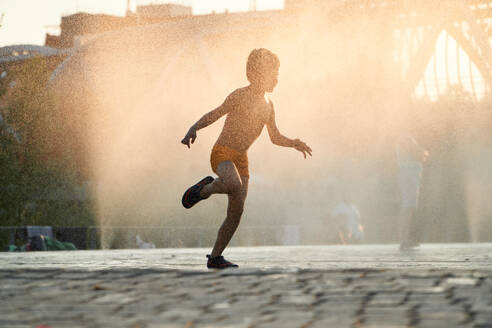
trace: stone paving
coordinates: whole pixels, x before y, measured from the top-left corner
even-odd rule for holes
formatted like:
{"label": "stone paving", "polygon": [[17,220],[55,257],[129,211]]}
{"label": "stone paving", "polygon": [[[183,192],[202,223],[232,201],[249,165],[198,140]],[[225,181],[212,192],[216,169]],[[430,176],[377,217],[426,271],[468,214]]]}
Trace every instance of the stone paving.
{"label": "stone paving", "polygon": [[301,328],[346,327],[400,328],[405,327],[459,327],[492,328],[492,244],[429,244],[410,252],[399,252],[396,245],[320,246],[232,248],[227,250],[226,257],[239,264],[241,268],[221,271],[209,271],[204,266],[207,249],[172,249],[14,253],[0,253],[0,327],[100,327],[165,328],[220,327],[238,328],[297,327]]}

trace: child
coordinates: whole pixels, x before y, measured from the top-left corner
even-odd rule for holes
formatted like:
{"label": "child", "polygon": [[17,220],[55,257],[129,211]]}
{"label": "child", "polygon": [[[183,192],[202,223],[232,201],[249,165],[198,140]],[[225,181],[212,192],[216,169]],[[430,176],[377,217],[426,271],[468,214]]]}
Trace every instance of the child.
{"label": "child", "polygon": [[356,205],[347,201],[347,198],[344,197],[342,201],[335,206],[331,211],[332,223],[336,228],[338,236],[338,242],[342,244],[355,243],[360,242],[363,237],[363,227],[361,224],[361,216],[359,211]]}
{"label": "child", "polygon": [[273,104],[266,96],[265,92],[272,92],[278,81],[278,72],[280,64],[278,57],[267,49],[253,49],[248,58],[246,72],[250,84],[231,93],[219,107],[206,114],[191,127],[181,142],[189,147],[195,142],[197,131],[215,122],[223,115],[227,115],[222,131],[212,150],[210,159],[212,170],[217,174],[219,178],[206,177],[190,188],[183,194],[182,203],[185,208],[189,208],[201,200],[206,199],[213,194],[228,194],[227,216],[219,230],[216,242],[210,255],[208,255],[207,267],[219,269],[238,266],[226,260],[221,255],[231,239],[239,224],[247,194],[249,176],[247,151],[260,134],[266,124],[272,143],[283,147],[292,147],[301,152],[306,159],[306,153],[311,156],[312,150],[307,144],[298,139],[289,139],[281,134],[276,125]]}

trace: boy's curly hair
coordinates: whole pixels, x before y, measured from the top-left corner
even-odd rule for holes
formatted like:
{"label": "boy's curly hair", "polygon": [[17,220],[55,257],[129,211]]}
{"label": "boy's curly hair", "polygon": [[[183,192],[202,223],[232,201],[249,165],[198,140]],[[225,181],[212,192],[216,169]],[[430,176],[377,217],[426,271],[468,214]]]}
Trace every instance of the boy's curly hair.
{"label": "boy's curly hair", "polygon": [[252,50],[248,57],[247,63],[246,70],[247,79],[251,82],[256,80],[262,76],[264,71],[276,69],[280,66],[280,62],[278,56],[272,52],[267,49],[263,48],[260,48]]}

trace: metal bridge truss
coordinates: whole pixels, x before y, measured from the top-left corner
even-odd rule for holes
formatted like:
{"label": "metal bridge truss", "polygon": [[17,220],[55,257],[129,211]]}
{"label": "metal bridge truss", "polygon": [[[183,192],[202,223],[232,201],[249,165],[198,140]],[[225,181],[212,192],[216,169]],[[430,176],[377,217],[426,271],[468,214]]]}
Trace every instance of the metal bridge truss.
{"label": "metal bridge truss", "polygon": [[[369,17],[383,17],[397,33],[397,52],[407,51],[406,55],[400,53],[400,58],[404,57],[408,59],[406,63],[401,62],[404,90],[403,94],[410,96],[414,93],[419,82],[423,77],[426,69],[435,52],[436,44],[440,35],[444,31],[457,42],[470,59],[468,69],[473,91],[475,92],[472,66],[471,61],[476,66],[486,84],[487,91],[492,91],[492,51],[491,47],[492,29],[492,1],[488,0],[347,0],[335,9],[341,10],[358,11]],[[448,42],[445,42],[445,61],[447,85],[451,85],[449,70],[451,65],[457,65],[459,83],[463,83],[463,77],[459,74],[462,64],[458,55],[455,63],[451,63],[448,57]],[[436,90],[439,90],[437,75],[434,80]]]}

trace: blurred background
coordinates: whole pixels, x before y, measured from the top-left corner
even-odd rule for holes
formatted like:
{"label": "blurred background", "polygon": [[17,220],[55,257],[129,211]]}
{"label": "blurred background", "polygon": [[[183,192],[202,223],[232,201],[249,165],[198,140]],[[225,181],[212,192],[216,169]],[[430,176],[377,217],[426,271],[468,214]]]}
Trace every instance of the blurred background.
{"label": "blurred background", "polygon": [[[204,114],[221,104],[230,91],[248,85],[245,72],[247,56],[252,49],[266,47],[278,55],[281,63],[278,86],[271,95],[280,131],[288,137],[304,139],[313,149],[313,157],[306,161],[298,151],[272,145],[265,131],[249,151],[251,179],[246,209],[232,245],[337,244],[337,231],[330,211],[343,200],[356,205],[364,231],[363,243],[397,243],[400,202],[395,142],[402,133],[410,133],[430,155],[423,168],[418,211],[419,233],[423,242],[483,242],[492,240],[492,207],[488,198],[492,191],[492,96],[492,60],[491,43],[492,1],[476,0],[423,1],[387,0],[332,0],[238,1],[234,7],[226,1],[187,1],[176,2],[112,1],[113,8],[103,8],[90,1],[48,1],[43,10],[58,13],[59,21],[41,26],[42,37],[21,45],[25,31],[10,21],[22,2],[23,20],[35,17],[37,1],[11,1],[0,9],[2,45],[0,49],[1,176],[0,223],[4,227],[42,225],[79,229],[89,241],[85,247],[119,248],[134,247],[136,234],[160,247],[211,246],[225,215],[226,197],[217,195],[187,211],[179,203],[184,190],[210,172],[209,153],[222,127],[223,119],[200,132],[191,150],[179,143],[190,126]],[[9,229],[3,229],[2,243],[7,243]]]}

